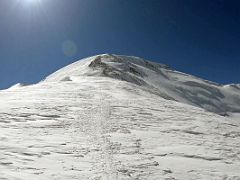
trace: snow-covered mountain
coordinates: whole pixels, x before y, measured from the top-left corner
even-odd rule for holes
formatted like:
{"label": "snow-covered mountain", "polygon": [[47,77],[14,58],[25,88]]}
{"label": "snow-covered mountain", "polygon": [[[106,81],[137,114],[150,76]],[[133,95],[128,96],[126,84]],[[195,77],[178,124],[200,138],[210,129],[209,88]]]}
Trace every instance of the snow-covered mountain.
{"label": "snow-covered mountain", "polygon": [[[240,103],[240,85],[221,85],[207,81],[176,71],[165,65],[151,62],[140,58],[105,54],[86,58],[57,71],[38,84],[32,85],[18,84],[6,90],[0,91],[0,138],[1,142],[0,153],[0,179],[15,180],[69,179],[114,180],[143,180],[178,179],[182,180],[193,179],[240,179],[240,123],[239,119]],[[225,117],[217,114],[230,115]]]}
{"label": "snow-covered mountain", "polygon": [[157,94],[163,98],[177,101],[197,106],[205,109],[209,111],[225,115],[229,112],[240,112],[240,85],[222,85],[208,81],[174,70],[163,64],[155,63],[136,57],[113,55],[105,54],[84,59],[64,68],[46,78],[45,82],[70,81],[76,81],[83,76],[102,76],[125,81],[141,86],[140,88],[152,93]]}

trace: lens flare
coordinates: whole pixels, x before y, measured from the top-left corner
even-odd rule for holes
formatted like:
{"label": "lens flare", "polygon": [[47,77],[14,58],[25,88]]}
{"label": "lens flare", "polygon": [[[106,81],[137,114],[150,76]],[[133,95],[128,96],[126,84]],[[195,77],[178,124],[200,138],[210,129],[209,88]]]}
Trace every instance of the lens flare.
{"label": "lens flare", "polygon": [[66,42],[65,40],[62,44],[62,50],[65,55],[69,57],[70,57],[74,56],[77,52],[78,48],[77,49],[77,45],[74,41],[68,40]]}

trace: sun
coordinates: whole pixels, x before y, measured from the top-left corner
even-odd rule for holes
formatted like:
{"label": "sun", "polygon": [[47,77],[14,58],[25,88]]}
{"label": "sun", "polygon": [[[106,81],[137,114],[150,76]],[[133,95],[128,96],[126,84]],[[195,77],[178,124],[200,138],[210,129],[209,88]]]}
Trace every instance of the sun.
{"label": "sun", "polygon": [[24,5],[24,4],[27,5],[37,5],[41,4],[43,0],[18,0],[18,3],[20,3]]}
{"label": "sun", "polygon": [[19,13],[21,12],[21,14],[18,14],[22,17],[33,20],[35,18],[39,16],[46,15],[46,8],[44,8],[44,3],[45,5],[46,0],[16,0],[14,4],[13,5],[13,9],[14,13],[16,10],[14,10],[14,9],[18,9],[20,10]]}
{"label": "sun", "polygon": [[25,1],[27,3],[37,3],[41,0],[22,0]]}

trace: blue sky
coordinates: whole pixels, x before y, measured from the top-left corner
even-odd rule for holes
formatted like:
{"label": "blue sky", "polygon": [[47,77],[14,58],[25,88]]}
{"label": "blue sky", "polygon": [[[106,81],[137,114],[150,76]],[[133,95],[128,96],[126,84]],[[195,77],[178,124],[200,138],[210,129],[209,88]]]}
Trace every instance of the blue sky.
{"label": "blue sky", "polygon": [[0,89],[6,88],[18,82],[34,83],[39,81],[49,74],[66,65],[87,56],[104,53],[112,53],[139,56],[148,59],[167,64],[178,70],[220,83],[240,83],[240,78],[239,74],[240,66],[240,1],[235,0],[116,0],[0,0]]}

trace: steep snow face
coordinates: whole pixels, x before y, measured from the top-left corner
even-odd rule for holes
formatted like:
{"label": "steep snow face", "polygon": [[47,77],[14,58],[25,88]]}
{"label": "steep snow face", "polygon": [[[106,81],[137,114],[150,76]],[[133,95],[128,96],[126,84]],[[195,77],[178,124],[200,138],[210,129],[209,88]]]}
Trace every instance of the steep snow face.
{"label": "steep snow face", "polygon": [[135,57],[104,54],[104,55],[100,55],[83,59],[60,70],[46,78],[45,82],[71,81],[75,81],[86,76],[103,76],[125,81],[135,84],[149,92],[156,94],[164,98],[189,104],[206,109],[206,110],[220,114],[225,115],[230,112],[240,112],[240,85],[228,85],[224,86],[195,77],[172,69],[165,65],[148,61],[141,58]]}

